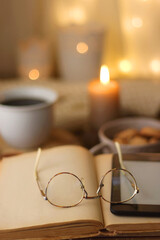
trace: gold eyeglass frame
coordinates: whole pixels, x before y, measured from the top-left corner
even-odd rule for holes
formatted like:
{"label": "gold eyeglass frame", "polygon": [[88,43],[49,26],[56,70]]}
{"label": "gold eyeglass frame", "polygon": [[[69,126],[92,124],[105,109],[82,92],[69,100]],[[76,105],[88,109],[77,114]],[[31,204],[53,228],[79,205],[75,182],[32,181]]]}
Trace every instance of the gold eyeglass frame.
{"label": "gold eyeglass frame", "polygon": [[[113,203],[116,204],[120,203],[124,203],[130,200],[138,193],[139,193],[139,189],[137,185],[137,183],[134,177],[125,167],[122,160],[122,156],[120,148],[119,143],[115,143],[117,150],[120,163],[120,166],[123,166],[123,168],[117,169],[115,168],[108,171],[103,175],[99,183],[99,186],[96,192],[96,196],[88,196],[88,194],[86,190],[84,185],[81,180],[78,176],[72,173],[68,172],[62,172],[58,173],[51,177],[46,186],[45,191],[41,188],[37,170],[39,161],[40,160],[41,148],[38,149],[36,159],[34,173],[35,173],[35,177],[38,187],[43,198],[48,201],[51,205],[62,208],[70,208],[76,206],[81,203],[83,199],[96,199],[101,198],[105,201],[109,203]],[[78,202],[72,205],[64,206],[58,205],[53,203],[48,199],[47,195],[48,187],[51,181],[56,177],[64,174],[68,174],[76,178],[80,183],[80,184],[82,191],[82,196]],[[117,202],[110,201],[106,199],[100,194],[101,190],[104,185],[103,183],[105,176],[111,172],[118,170],[117,171],[123,170],[122,171],[123,173],[128,179],[131,184],[131,185],[134,190],[133,194],[128,199],[121,201],[115,201]],[[133,181],[130,180],[127,175],[128,173],[132,178]]]}

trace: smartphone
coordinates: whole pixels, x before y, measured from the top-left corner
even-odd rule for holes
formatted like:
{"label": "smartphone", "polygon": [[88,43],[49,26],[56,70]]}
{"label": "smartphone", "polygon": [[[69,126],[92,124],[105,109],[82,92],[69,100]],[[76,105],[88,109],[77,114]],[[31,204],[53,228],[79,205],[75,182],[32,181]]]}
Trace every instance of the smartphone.
{"label": "smartphone", "polygon": [[[123,203],[116,204],[112,203],[110,205],[110,209],[112,213],[117,215],[132,216],[147,216],[160,217],[160,186],[159,188],[160,180],[160,154],[132,154],[128,155],[123,155],[124,166],[128,171],[132,173],[136,180],[137,184],[139,188],[139,193],[134,196],[134,198],[127,202]],[[120,201],[125,198],[125,193],[126,195],[128,190],[125,189],[125,185],[124,180],[122,183],[122,177],[113,172],[112,176],[111,197],[111,202]],[[121,169],[120,164],[118,159],[118,155],[114,155],[112,163],[112,168]]]}

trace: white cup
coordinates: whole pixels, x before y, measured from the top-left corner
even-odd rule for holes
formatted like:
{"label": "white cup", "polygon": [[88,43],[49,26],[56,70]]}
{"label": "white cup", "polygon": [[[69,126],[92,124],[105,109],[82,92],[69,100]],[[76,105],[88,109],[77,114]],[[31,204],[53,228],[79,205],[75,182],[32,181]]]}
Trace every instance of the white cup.
{"label": "white cup", "polygon": [[[10,89],[0,93],[0,134],[4,139],[7,143],[14,147],[19,148],[33,148],[37,147],[46,142],[49,137],[51,133],[53,122],[52,115],[53,117],[53,105],[57,99],[58,96],[57,93],[49,89],[41,87],[32,87],[21,87]],[[7,105],[7,102],[20,99],[32,99],[37,101],[38,99],[43,101],[35,104],[25,104],[18,106],[12,103]]]}

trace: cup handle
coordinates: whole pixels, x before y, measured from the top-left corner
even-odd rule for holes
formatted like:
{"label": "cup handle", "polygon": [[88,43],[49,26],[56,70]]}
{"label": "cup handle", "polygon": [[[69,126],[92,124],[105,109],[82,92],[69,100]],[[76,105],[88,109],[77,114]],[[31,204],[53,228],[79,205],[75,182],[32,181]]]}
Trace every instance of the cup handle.
{"label": "cup handle", "polygon": [[97,153],[101,150],[107,148],[109,150],[108,153],[113,153],[114,151],[113,147],[106,143],[100,143],[94,146],[89,150],[93,155]]}

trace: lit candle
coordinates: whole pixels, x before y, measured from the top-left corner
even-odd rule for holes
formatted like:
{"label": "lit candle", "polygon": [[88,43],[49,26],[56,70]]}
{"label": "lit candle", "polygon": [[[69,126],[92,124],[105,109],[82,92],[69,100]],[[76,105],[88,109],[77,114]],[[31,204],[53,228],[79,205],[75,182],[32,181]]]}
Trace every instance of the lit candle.
{"label": "lit candle", "polygon": [[109,71],[107,67],[103,65],[101,68],[100,75],[100,80],[96,79],[90,82],[88,88],[89,92],[90,104],[90,121],[93,128],[98,129],[107,121],[117,118],[119,114],[119,86],[117,82],[112,80],[110,82]]}

